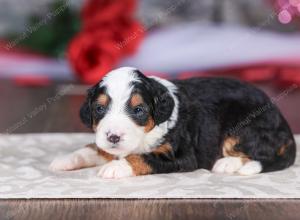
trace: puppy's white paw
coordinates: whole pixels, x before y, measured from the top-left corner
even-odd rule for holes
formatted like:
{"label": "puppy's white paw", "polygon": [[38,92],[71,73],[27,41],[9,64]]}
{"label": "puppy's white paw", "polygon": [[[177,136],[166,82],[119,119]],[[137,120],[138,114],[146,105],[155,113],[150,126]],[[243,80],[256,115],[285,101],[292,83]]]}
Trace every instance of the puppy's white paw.
{"label": "puppy's white paw", "polygon": [[250,161],[248,162],[243,166],[239,169],[238,173],[241,175],[252,175],[260,173],[262,170],[262,166],[260,162],[256,161]]}
{"label": "puppy's white paw", "polygon": [[114,160],[104,165],[100,168],[100,170],[97,175],[100,177],[108,179],[116,179],[134,176],[134,174],[132,168],[125,158],[120,160]]}
{"label": "puppy's white paw", "polygon": [[71,170],[78,169],[83,165],[84,161],[83,157],[81,155],[77,154],[71,154],[69,155],[57,158],[56,157],[50,165],[49,168],[51,171],[67,171]]}
{"label": "puppy's white paw", "polygon": [[226,173],[230,174],[234,173],[240,169],[243,165],[241,158],[235,157],[226,157],[219,159],[214,165],[212,171],[216,173]]}

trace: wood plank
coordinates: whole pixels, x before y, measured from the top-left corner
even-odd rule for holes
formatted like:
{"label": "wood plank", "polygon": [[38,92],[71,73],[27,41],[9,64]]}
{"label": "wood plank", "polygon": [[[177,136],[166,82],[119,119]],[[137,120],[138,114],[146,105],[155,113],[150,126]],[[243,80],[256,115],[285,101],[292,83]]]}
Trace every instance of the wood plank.
{"label": "wood plank", "polygon": [[66,220],[70,219],[75,220],[87,219],[116,220],[126,219],[135,220],[155,220],[162,219],[166,220],[177,219],[236,219],[242,220],[253,219],[292,220],[299,219],[298,214],[300,207],[300,200],[288,200],[254,199],[249,200],[231,199],[221,199],[217,200],[213,199],[153,199],[149,200],[143,199],[126,200],[114,199],[72,199],[56,200],[40,199],[38,200],[0,200],[0,212],[1,220],[13,219],[24,220],[42,220],[62,219]]}

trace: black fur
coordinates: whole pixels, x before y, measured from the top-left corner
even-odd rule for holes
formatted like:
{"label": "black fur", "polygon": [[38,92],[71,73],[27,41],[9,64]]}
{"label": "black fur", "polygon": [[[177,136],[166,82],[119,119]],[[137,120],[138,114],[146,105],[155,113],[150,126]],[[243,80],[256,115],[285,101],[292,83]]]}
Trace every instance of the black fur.
{"label": "black fur", "polygon": [[157,125],[158,125],[167,120],[168,120],[171,115],[172,111],[174,107],[174,101],[172,97],[170,95],[166,87],[159,83],[155,80],[144,76],[141,72],[138,71],[136,72],[140,80],[140,82],[138,82],[134,83],[135,90],[139,91],[143,97],[145,101],[149,106],[154,120]]}
{"label": "black fur", "polygon": [[105,87],[99,87],[100,82],[96,84],[89,89],[88,88],[86,99],[82,105],[80,109],[80,116],[81,120],[85,126],[86,125],[88,128],[92,128],[93,124],[98,123],[98,121],[102,118],[95,112],[96,105],[95,101],[97,97],[98,97],[100,93],[105,93]]}
{"label": "black fur", "polygon": [[[241,141],[234,149],[248,155],[251,160],[255,160],[261,162],[264,172],[279,170],[289,167],[294,163],[296,152],[296,147],[293,135],[286,121],[277,108],[267,96],[263,92],[252,86],[235,80],[216,78],[194,78],[192,79],[172,82],[178,87],[178,96],[180,104],[178,121],[174,129],[170,130],[165,137],[165,142],[170,144],[173,148],[173,152],[171,152],[167,155],[147,154],[143,155],[145,161],[151,165],[154,173],[165,173],[183,171],[190,171],[201,168],[212,169],[215,162],[223,156],[221,147],[225,138],[235,136]],[[282,146],[286,146],[284,154],[279,155],[279,151]]]}

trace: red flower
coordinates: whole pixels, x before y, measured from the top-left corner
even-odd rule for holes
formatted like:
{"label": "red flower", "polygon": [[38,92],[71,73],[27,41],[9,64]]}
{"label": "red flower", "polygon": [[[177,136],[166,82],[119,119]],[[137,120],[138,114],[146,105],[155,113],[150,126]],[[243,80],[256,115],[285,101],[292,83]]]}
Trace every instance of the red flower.
{"label": "red flower", "polygon": [[116,42],[117,40],[117,45],[118,49],[122,50],[125,56],[126,55],[127,55],[135,53],[143,38],[145,33],[144,34],[145,30],[144,28],[140,23],[133,21],[123,21],[123,23],[115,26],[116,30],[115,28],[117,34],[115,34]]}
{"label": "red flower", "polygon": [[97,30],[93,32],[83,32],[77,35],[72,41],[69,47],[68,53],[68,57],[78,75],[83,82],[88,84],[92,84],[96,82],[106,74],[117,62],[121,55],[121,51],[117,48],[114,40],[107,36],[109,33]]}
{"label": "red flower", "polygon": [[81,16],[83,21],[83,25],[85,29],[88,28],[92,28],[100,24],[107,22],[114,22],[120,19],[125,18],[132,17],[136,7],[136,0],[88,0],[86,4],[83,8]]}
{"label": "red flower", "polygon": [[90,84],[94,84],[115,66],[121,58],[128,54],[133,53],[137,48],[138,42],[142,39],[143,33],[140,33],[140,27],[137,23],[133,23],[123,30],[119,27],[108,29],[104,28],[91,31],[85,31],[80,33],[74,37],[69,46],[68,54],[68,58],[74,69],[78,74],[79,78],[85,83]]}
{"label": "red flower", "polygon": [[68,51],[68,58],[71,64],[78,75],[79,79],[85,83],[92,84],[97,82],[108,72],[113,69],[120,60],[125,56],[135,52],[144,35],[144,30],[142,26],[133,19],[133,13],[135,8],[136,2],[135,0],[89,0],[82,11],[83,27],[82,31],[71,41]]}

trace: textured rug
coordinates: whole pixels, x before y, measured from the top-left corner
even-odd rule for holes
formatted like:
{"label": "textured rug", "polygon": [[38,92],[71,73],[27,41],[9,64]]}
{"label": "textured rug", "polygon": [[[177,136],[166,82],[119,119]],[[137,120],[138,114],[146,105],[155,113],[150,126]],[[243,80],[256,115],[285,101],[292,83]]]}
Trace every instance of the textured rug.
{"label": "textured rug", "polygon": [[[95,135],[89,134],[64,134],[38,134],[16,135],[0,135],[0,199],[21,198],[300,198],[300,154],[298,153],[296,164],[290,168],[283,171],[247,176],[213,174],[206,170],[199,170],[187,173],[165,174],[134,177],[118,180],[105,180],[95,176],[99,168],[92,168],[66,172],[52,172],[48,170],[49,163],[57,156],[71,152],[93,141]],[[300,145],[300,136],[298,136],[297,140]]]}

